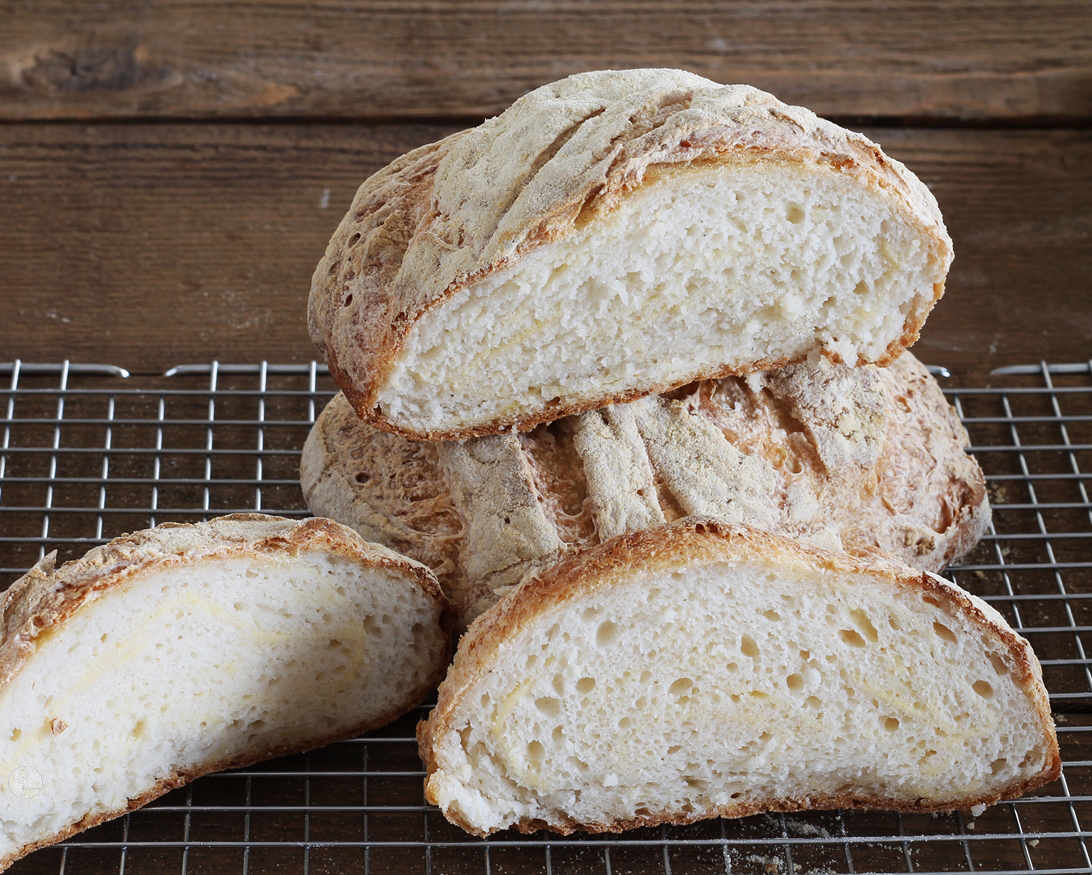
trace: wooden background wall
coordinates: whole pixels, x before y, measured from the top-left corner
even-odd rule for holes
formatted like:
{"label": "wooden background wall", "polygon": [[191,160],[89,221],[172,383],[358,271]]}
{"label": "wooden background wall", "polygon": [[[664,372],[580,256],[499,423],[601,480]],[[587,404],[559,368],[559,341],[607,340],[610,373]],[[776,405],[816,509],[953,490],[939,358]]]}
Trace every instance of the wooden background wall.
{"label": "wooden background wall", "polygon": [[149,374],[186,361],[308,361],[315,356],[303,323],[310,274],[360,181],[404,151],[494,114],[535,86],[584,69],[676,65],[722,82],[748,82],[868,134],[920,175],[940,200],[957,252],[947,291],[915,349],[921,358],[978,380],[996,365],[1032,361],[1082,361],[1092,353],[1092,6],[1087,0],[940,3],[892,2],[657,2],[653,0],[453,0],[292,2],[0,0],[0,360],[109,362]]}

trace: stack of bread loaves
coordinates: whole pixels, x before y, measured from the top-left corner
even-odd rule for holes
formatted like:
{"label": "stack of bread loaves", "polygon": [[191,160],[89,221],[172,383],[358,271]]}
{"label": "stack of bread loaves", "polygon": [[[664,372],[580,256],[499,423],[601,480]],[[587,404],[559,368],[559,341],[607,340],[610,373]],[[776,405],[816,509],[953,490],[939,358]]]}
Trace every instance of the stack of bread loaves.
{"label": "stack of bread loaves", "polygon": [[531,92],[497,118],[403,156],[363,184],[315,273],[309,308],[311,333],[343,391],[322,414],[305,446],[300,477],[310,507],[432,567],[467,630],[418,739],[427,768],[426,794],[450,820],[481,836],[502,828],[600,831],[775,810],[852,806],[926,811],[978,806],[1022,793],[1058,776],[1059,754],[1037,660],[995,610],[934,574],[976,542],[990,520],[982,473],[963,449],[967,438],[929,373],[906,352],[943,288],[952,250],[935,201],[922,182],[868,140],[746,86],[723,86],[677,70],[584,73]]}
{"label": "stack of bread loaves", "polygon": [[[203,773],[316,746],[384,724],[416,705],[442,678],[436,709],[418,728],[428,798],[462,828],[482,836],[503,828],[599,831],[774,810],[851,806],[927,811],[984,805],[1029,791],[1059,775],[1059,753],[1037,658],[991,607],[935,574],[978,541],[990,521],[983,475],[965,449],[966,435],[930,374],[906,351],[942,290],[952,250],[934,199],[917,178],[867,140],[746,86],[722,86],[677,70],[586,73],[531,92],[494,120],[408,154],[364,183],[316,271],[309,308],[311,332],[342,389],[318,419],[304,447],[300,480],[315,519],[299,522],[246,513],[192,525],[169,524],[116,539],[57,569],[49,555],[0,598],[0,759],[14,768],[0,788],[0,865],[142,804]],[[466,631],[451,662],[454,630]]]}

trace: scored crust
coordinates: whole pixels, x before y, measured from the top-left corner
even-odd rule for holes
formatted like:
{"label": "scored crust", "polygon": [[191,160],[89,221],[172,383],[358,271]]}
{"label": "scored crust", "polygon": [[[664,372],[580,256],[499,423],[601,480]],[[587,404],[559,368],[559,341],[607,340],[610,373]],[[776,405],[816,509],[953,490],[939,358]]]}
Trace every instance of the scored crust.
{"label": "scored crust", "polygon": [[0,689],[7,685],[34,655],[40,643],[55,634],[84,605],[126,585],[134,576],[203,561],[247,557],[286,562],[303,553],[316,552],[343,557],[371,567],[392,570],[413,581],[436,609],[438,630],[445,645],[432,673],[410,695],[415,700],[389,713],[378,714],[364,723],[323,737],[308,738],[292,744],[258,747],[235,756],[174,771],[119,809],[90,814],[57,834],[25,846],[0,860],[0,870],[35,850],[52,845],[79,832],[136,809],[198,777],[320,747],[392,722],[427,694],[441,680],[454,648],[454,611],[429,568],[380,545],[364,541],[354,530],[329,519],[290,520],[259,513],[236,513],[198,523],[166,523],[116,538],[57,568],[55,552],[46,556],[0,596]]}
{"label": "scored crust", "polygon": [[715,515],[835,549],[882,549],[917,569],[938,571],[975,545],[991,519],[983,476],[977,462],[964,451],[968,437],[931,374],[907,352],[888,368],[836,366],[824,360],[751,376],[702,382],[675,393],[569,417],[522,435],[498,435],[447,443],[413,442],[361,423],[343,396],[336,396],[319,417],[303,448],[300,481],[311,512],[335,519],[432,567],[466,624],[524,576],[554,564],[568,552],[601,543],[621,534],[690,515]]}
{"label": "scored crust", "polygon": [[[704,167],[745,165],[758,161],[829,170],[886,193],[930,241],[942,277],[951,256],[951,244],[934,197],[914,175],[867,139],[749,86],[720,84],[679,70],[628,70],[579,74],[527,94],[499,117],[408,153],[364,182],[314,273],[308,309],[310,335],[358,415],[379,427],[411,437],[446,440],[496,432],[511,426],[520,431],[565,415],[666,390],[684,382],[742,372],[737,364],[690,374],[685,380],[620,390],[605,389],[593,399],[568,399],[486,423],[420,429],[389,418],[376,401],[414,322],[465,287],[512,264],[533,248],[562,238],[610,213],[631,193],[669,173]],[[914,340],[943,287],[942,280],[910,306],[902,332],[874,362],[886,365]],[[799,358],[747,362],[746,370],[777,367]]]}
{"label": "scored crust", "polygon": [[931,811],[965,809],[1018,797],[1060,776],[1060,753],[1040,666],[1028,642],[1015,633],[1001,615],[984,601],[932,573],[919,573],[879,553],[851,557],[815,548],[746,526],[728,525],[715,520],[693,518],[621,536],[606,544],[575,553],[540,576],[527,579],[473,623],[460,642],[454,661],[439,689],[436,707],[417,729],[419,752],[426,766],[426,800],[441,807],[449,820],[471,833],[484,837],[494,830],[481,828],[462,817],[457,806],[443,805],[441,783],[459,782],[469,776],[451,771],[442,751],[445,736],[458,736],[459,726],[472,717],[482,683],[498,670],[497,661],[521,640],[521,633],[541,627],[543,623],[564,624],[566,605],[580,605],[585,597],[659,571],[695,568],[709,562],[749,563],[802,579],[828,574],[871,579],[878,583],[921,591],[927,602],[945,606],[998,645],[1018,687],[1024,690],[1041,732],[1043,755],[1038,771],[996,793],[977,793],[938,805],[925,798],[900,798],[856,793],[830,794],[817,793],[797,798],[765,799],[757,803],[713,806],[694,816],[650,811],[623,820],[579,821],[562,814],[555,819],[524,818],[506,825],[524,833],[546,828],[560,833],[620,831],[637,827],[687,823],[708,817],[742,817],[765,811],[792,811],[823,808],[879,808],[904,811]]}

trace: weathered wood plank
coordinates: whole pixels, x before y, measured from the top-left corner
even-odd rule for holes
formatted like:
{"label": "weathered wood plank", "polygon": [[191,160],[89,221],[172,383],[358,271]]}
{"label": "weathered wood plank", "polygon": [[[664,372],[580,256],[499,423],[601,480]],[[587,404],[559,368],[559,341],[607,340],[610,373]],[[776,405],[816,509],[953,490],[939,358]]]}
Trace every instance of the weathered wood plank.
{"label": "weathered wood plank", "polygon": [[[308,361],[315,355],[303,324],[311,273],[361,180],[403,151],[448,133],[453,127],[424,124],[354,125],[50,124],[0,126],[0,359],[108,361],[147,374],[187,361]],[[970,131],[889,129],[866,131],[917,172],[935,190],[957,248],[946,296],[935,310],[916,349],[922,358],[964,372],[984,373],[989,367],[1027,361],[1088,359],[1092,346],[1092,132]]]}
{"label": "weathered wood plank", "polygon": [[80,127],[43,124],[0,128],[0,217],[0,259],[4,317],[0,322],[0,358],[111,360],[148,373],[182,361],[280,359],[300,362],[314,355],[303,323],[311,273],[360,180],[404,151],[451,131],[424,125],[373,128],[119,125]]}
{"label": "weathered wood plank", "polygon": [[480,117],[495,113],[527,90],[576,71],[609,67],[678,66],[724,82],[748,82],[828,116],[958,119],[1086,119],[1092,111],[1092,12],[1086,0],[1047,0],[1041,3],[981,0],[939,5],[904,1],[853,3],[825,0],[662,3],[658,0],[549,0],[522,4],[496,0],[411,0],[319,0],[307,4],[270,0],[226,4],[211,0],[121,0],[110,4],[0,1],[0,119],[240,117]]}
{"label": "weathered wood plank", "polygon": [[1016,363],[1088,361],[1092,349],[1092,132],[929,132],[892,130],[869,132],[918,173],[937,196],[956,249],[945,296],[933,312],[915,349],[921,358],[968,373]]}

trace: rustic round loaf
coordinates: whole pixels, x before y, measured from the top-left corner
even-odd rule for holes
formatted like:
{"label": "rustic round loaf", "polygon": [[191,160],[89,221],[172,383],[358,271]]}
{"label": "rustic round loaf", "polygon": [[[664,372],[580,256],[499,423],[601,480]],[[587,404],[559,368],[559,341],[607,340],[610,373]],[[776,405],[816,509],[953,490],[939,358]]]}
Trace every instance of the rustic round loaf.
{"label": "rustic round loaf", "polygon": [[869,140],[746,85],[722,85],[677,69],[586,72],[537,89],[485,124],[409,153],[364,182],[315,271],[309,303],[309,332],[358,415],[382,428],[408,436],[449,439],[529,427],[568,414],[671,389],[691,381],[797,362],[816,352],[849,364],[890,362],[913,341],[943,287],[952,252],[936,201],[919,179]]}
{"label": "rustic round loaf", "polygon": [[908,352],[889,367],[835,365],[824,359],[758,374],[695,383],[668,396],[653,396],[572,416],[522,434],[511,433],[450,442],[412,441],[362,423],[342,394],[336,396],[319,417],[304,445],[300,480],[311,512],[351,525],[367,539],[387,545],[431,567],[467,624],[521,578],[550,566],[570,552],[685,516],[701,515],[746,524],[833,549],[881,550],[920,570],[938,571],[978,542],[990,519],[984,479],[977,462],[964,451],[968,437],[933,376]]}

